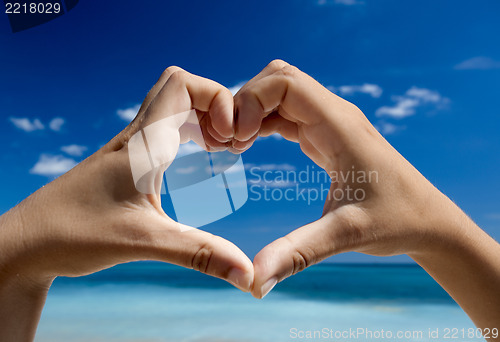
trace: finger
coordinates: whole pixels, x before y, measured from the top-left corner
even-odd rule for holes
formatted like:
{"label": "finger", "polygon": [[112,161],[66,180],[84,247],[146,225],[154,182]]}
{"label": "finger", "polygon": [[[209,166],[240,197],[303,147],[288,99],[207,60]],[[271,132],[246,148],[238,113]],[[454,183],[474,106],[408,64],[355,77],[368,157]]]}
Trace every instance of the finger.
{"label": "finger", "polygon": [[287,140],[300,143],[300,148],[313,162],[322,167],[329,165],[328,160],[328,155],[320,151],[313,145],[309,139],[304,138],[304,134],[301,135],[298,124],[289,120],[275,112],[263,119],[260,130],[259,135],[264,136],[268,136],[275,133],[279,134]]}
{"label": "finger", "polygon": [[254,276],[252,263],[240,249],[230,242],[220,237],[198,229],[185,226],[175,222],[167,217],[155,217],[147,219],[142,219],[142,230],[146,232],[142,244],[143,253],[139,256],[143,259],[162,261],[197,270],[201,272],[227,281],[243,291],[247,292],[251,289]]}
{"label": "finger", "polygon": [[[229,141],[230,139],[222,137],[213,127],[210,121],[211,120],[207,120],[207,124],[206,129],[207,127],[207,132],[217,141],[221,143],[225,143]],[[207,118],[210,118],[210,116],[207,116]]]}
{"label": "finger", "polygon": [[[273,113],[263,119],[261,125],[259,132],[255,136],[248,140],[243,142],[237,141],[233,141],[232,148],[238,151],[237,153],[241,153],[245,151],[250,148],[255,141],[258,136],[267,137],[275,133],[279,134],[284,138],[289,141],[297,143],[299,142],[299,135],[298,128],[297,124],[284,118],[277,113]],[[231,152],[236,153],[233,150],[229,149]]]}
{"label": "finger", "polygon": [[262,249],[255,257],[253,262],[255,275],[252,293],[255,298],[263,298],[277,283],[290,276],[297,273],[310,266],[334,254],[336,250],[335,245],[337,229],[333,214],[329,213],[318,220],[312,223],[302,227],[281,238],[274,241]]}
{"label": "finger", "polygon": [[[242,104],[244,107],[245,102],[239,95],[246,92],[248,88],[267,76],[271,75],[289,65],[288,63],[282,60],[277,59],[270,62],[263,70],[244,85],[235,96],[235,104]],[[247,141],[248,139],[245,134],[246,130],[245,117],[240,125],[238,124],[239,118],[240,120],[239,106],[235,105],[235,116],[236,120],[235,125],[235,131],[239,131],[237,135],[237,141]],[[242,112],[245,113],[244,109]]]}
{"label": "finger", "polygon": [[[309,76],[292,66],[288,65],[277,71],[256,81],[250,81],[235,97],[235,109],[237,116],[235,131],[235,139],[245,141],[259,129],[262,119],[274,111],[291,121],[308,125],[320,124],[328,116],[335,121],[336,113],[352,112],[353,105],[333,94]],[[337,118],[338,124],[343,122]],[[341,117],[344,122],[346,117]],[[351,111],[345,111],[346,107]]]}
{"label": "finger", "polygon": [[117,150],[123,146],[123,141],[129,140],[131,136],[136,133],[139,128],[141,124],[141,120],[137,120],[138,118],[142,118],[152,102],[164,86],[170,77],[173,73],[182,70],[180,67],[174,66],[170,66],[163,72],[158,80],[155,85],[151,88],[143,102],[140,107],[138,112],[135,117],[123,132],[113,139],[106,145],[113,150]]}
{"label": "finger", "polygon": [[173,73],[177,71],[183,70],[179,67],[175,66],[170,66],[163,72],[158,80],[148,93],[141,106],[138,113],[141,113],[146,111],[152,101],[163,87]]}
{"label": "finger", "polygon": [[227,147],[227,142],[221,142],[222,138],[220,140],[216,139],[212,133],[210,133],[214,131],[210,122],[210,117],[207,115],[203,115],[199,121],[200,127],[204,142],[207,148],[212,151],[217,150],[225,150]]}
{"label": "finger", "polygon": [[171,75],[150,106],[149,110],[155,121],[161,115],[183,112],[193,108],[201,112],[208,113],[211,120],[207,121],[220,137],[228,139],[232,138],[233,134],[233,101],[232,96],[229,90],[216,82],[191,74],[183,70],[175,72]]}
{"label": "finger", "polygon": [[250,148],[255,141],[258,136],[267,137],[273,134],[277,133],[287,140],[294,142],[299,142],[299,135],[298,128],[297,124],[288,120],[281,116],[277,113],[273,113],[268,116],[262,120],[261,126],[259,132],[255,136],[248,140],[243,142],[237,141],[233,141],[232,148],[237,150],[239,154],[245,151]]}
{"label": "finger", "polygon": [[[235,110],[237,114],[235,134],[235,139],[242,141],[246,141],[258,131],[262,120],[273,111],[279,110],[280,105],[284,106],[290,102],[289,87],[292,88],[292,79],[289,77],[290,71],[286,75],[283,70],[287,70],[294,67],[287,66],[277,71],[247,84],[245,89],[235,96]],[[292,111],[291,115],[294,116],[300,115],[300,108]],[[299,94],[301,98],[304,96]]]}
{"label": "finger", "polygon": [[237,150],[241,153],[251,147],[251,146],[255,141],[258,137],[259,135],[257,132],[255,135],[246,141],[242,142],[238,141],[233,141],[232,146],[232,148]]}
{"label": "finger", "polygon": [[238,92],[244,91],[247,85],[247,84],[251,84],[283,68],[284,67],[289,65],[290,64],[280,59],[276,59],[272,61],[263,69],[263,70],[244,85],[241,88]]}
{"label": "finger", "polygon": [[298,128],[297,124],[284,118],[277,113],[273,113],[267,117],[262,121],[259,133],[260,136],[266,137],[271,135],[277,133],[287,140],[294,142],[299,142],[299,137]]}

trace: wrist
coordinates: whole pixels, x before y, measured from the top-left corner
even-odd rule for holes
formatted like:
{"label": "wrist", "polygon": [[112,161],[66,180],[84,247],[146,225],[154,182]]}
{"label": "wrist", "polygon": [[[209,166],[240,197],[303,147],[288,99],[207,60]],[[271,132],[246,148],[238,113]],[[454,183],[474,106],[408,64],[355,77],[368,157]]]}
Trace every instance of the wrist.
{"label": "wrist", "polygon": [[434,203],[429,219],[425,221],[425,226],[420,227],[422,234],[422,238],[417,248],[408,254],[411,257],[416,261],[441,257],[445,255],[455,255],[459,256],[462,253],[470,253],[481,244],[487,234],[482,231],[465,213],[448,198],[442,194],[440,200]]}
{"label": "wrist", "polygon": [[50,275],[43,271],[40,262],[42,260],[40,251],[43,237],[44,218],[34,204],[36,201],[33,197],[36,193],[26,199],[18,205],[0,217],[0,251],[0,283],[0,287],[10,285],[34,290],[37,289],[47,289],[50,285],[55,277]]}
{"label": "wrist", "polygon": [[[443,208],[440,219],[434,221],[433,232],[427,240],[427,247],[413,253],[408,254],[438,282],[464,310],[478,327],[484,329],[497,327],[499,322],[498,307],[500,307],[500,299],[498,295],[498,289],[500,285],[500,266],[498,262],[500,258],[500,245],[469,218],[457,207],[450,201],[450,208]],[[454,214],[452,208],[456,208]]]}

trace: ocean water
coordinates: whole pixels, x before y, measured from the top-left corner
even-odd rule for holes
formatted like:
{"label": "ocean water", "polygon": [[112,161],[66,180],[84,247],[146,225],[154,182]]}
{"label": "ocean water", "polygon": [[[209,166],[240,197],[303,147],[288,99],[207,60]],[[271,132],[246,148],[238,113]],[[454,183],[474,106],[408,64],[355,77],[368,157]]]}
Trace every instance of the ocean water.
{"label": "ocean water", "polygon": [[320,264],[282,282],[264,300],[257,300],[220,280],[181,267],[151,262],[140,262],[121,265],[86,277],[76,278],[57,278],[49,293],[36,336],[36,342],[101,341],[191,341],[223,342],[236,341],[309,341],[314,340],[341,341],[481,341],[473,335],[474,325],[456,303],[417,265],[340,265]]}

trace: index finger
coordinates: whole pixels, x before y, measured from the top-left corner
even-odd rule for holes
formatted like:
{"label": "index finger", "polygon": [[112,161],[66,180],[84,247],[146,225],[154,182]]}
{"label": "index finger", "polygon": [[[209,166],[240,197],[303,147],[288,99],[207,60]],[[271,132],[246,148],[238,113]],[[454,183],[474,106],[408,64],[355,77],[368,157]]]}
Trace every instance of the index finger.
{"label": "index finger", "polygon": [[233,106],[232,95],[229,90],[216,82],[202,77],[191,74],[183,70],[179,70],[172,74],[150,105],[148,110],[152,116],[160,116],[166,113],[178,113],[193,109],[206,113],[210,116],[210,123],[213,129],[221,136],[225,138],[231,138],[233,134]]}
{"label": "index finger", "polygon": [[[315,80],[292,65],[286,65],[263,77],[256,77],[247,83],[234,98],[236,116],[235,129],[235,139],[239,141],[246,141],[258,132],[263,118],[275,111],[288,120],[302,124],[310,125],[322,123],[326,117],[333,113],[333,108],[340,108],[353,105],[333,94]],[[269,72],[266,68],[263,72]]]}

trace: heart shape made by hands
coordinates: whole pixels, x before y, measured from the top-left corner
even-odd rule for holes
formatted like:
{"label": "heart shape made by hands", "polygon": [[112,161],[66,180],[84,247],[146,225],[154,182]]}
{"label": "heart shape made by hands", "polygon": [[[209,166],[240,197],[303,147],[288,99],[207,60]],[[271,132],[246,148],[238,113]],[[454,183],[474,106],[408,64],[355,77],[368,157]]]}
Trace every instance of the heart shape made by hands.
{"label": "heart shape made by hands", "polygon": [[[417,180],[420,188],[429,189],[428,182],[399,155],[376,130],[357,107],[332,93],[309,76],[285,62],[278,60],[272,62],[239,90],[233,98],[229,90],[213,81],[196,76],[176,67],[168,68],[145,100],[136,118],[128,127],[128,151],[135,187],[142,193],[158,197],[162,190],[163,173],[175,159],[180,144],[193,140],[207,151],[215,152],[227,150],[237,155],[248,149],[258,137],[278,133],[287,140],[299,143],[302,150],[308,157],[331,176],[331,187],[325,203],[323,215],[318,220],[300,228],[264,247],[255,257],[252,271],[241,260],[236,262],[224,253],[225,261],[218,261],[213,247],[197,256],[204,267],[195,267],[225,279],[243,289],[250,290],[254,296],[261,298],[278,282],[332,255],[347,251],[357,251],[374,255],[391,255],[403,253],[412,247],[412,238],[416,233],[411,230],[401,231],[396,227],[410,225],[417,215],[413,212],[396,225],[391,214],[397,201],[389,201],[388,195],[405,197],[408,186],[405,182],[388,182],[382,189],[380,179],[387,179],[395,172]],[[210,262],[226,264],[233,262],[232,272],[211,272]],[[212,214],[217,201],[186,212],[195,217],[200,209]],[[229,191],[226,176],[222,176],[223,191]],[[180,232],[192,231],[192,227],[179,224]],[[188,206],[195,193],[182,199]]]}

